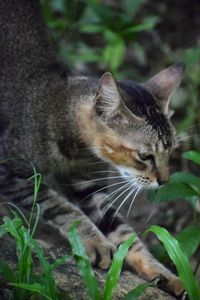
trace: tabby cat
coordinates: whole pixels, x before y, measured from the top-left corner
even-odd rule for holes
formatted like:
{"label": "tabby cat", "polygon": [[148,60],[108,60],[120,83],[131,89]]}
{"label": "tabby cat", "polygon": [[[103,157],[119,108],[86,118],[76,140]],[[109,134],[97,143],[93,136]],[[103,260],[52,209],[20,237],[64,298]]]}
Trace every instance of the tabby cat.
{"label": "tabby cat", "polygon": [[[110,165],[115,168],[111,176],[124,180],[122,191],[126,189],[130,194],[139,187],[156,187],[167,181],[169,172],[168,162],[175,143],[175,131],[169,120],[169,98],[180,82],[184,69],[184,64],[175,64],[162,71],[143,84],[138,84],[129,80],[116,81],[111,73],[105,73],[100,80],[87,77],[72,77],[65,66],[60,63],[49,38],[42,20],[37,1],[9,0],[0,3],[0,110],[0,159],[19,157],[0,164],[0,191],[2,196],[23,208],[30,210],[32,204],[33,186],[28,177],[32,175],[32,169],[29,162],[33,163],[37,170],[44,178],[38,199],[43,220],[59,229],[60,233],[65,236],[67,230],[74,220],[81,220],[79,231],[92,262],[98,264],[100,268],[107,269],[111,261],[112,250],[134,233],[133,229],[114,211],[110,197],[105,194],[105,177]],[[178,278],[152,257],[138,237],[127,256],[126,261],[129,267],[137,271],[140,275],[149,280],[160,276],[166,289],[178,296],[184,290]],[[112,185],[117,190],[119,181]]]}

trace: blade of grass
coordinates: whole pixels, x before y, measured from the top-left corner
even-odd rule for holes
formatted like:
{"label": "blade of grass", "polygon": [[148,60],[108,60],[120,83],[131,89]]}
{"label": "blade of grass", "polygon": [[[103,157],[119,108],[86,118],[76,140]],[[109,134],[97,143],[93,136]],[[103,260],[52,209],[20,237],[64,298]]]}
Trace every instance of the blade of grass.
{"label": "blade of grass", "polygon": [[27,179],[30,180],[34,179],[34,189],[33,202],[31,211],[29,221],[29,225],[31,225],[33,214],[35,206],[37,199],[38,194],[40,187],[42,179],[42,178],[41,174],[37,173],[35,168],[33,164],[32,166],[34,173],[34,175]]}
{"label": "blade of grass", "polygon": [[179,276],[188,295],[190,300],[196,300],[200,299],[200,288],[194,275],[188,260],[187,256],[183,253],[177,240],[169,234],[169,233],[166,229],[159,226],[153,225],[145,232],[151,232],[155,233],[158,238],[164,245],[168,254],[175,265],[177,269]]}
{"label": "blade of grass", "polygon": [[106,280],[104,289],[103,298],[105,300],[111,300],[118,281],[121,271],[123,264],[124,259],[127,254],[130,247],[132,245],[136,238],[135,234],[134,236],[132,236],[126,241],[122,243],[119,247],[117,251],[114,255],[112,262],[112,264],[108,272]]}
{"label": "blade of grass", "polygon": [[29,224],[24,214],[23,213],[17,206],[10,202],[2,202],[0,205],[0,206],[3,205],[9,205],[15,208],[24,221],[29,228]]}
{"label": "blade of grass", "polygon": [[67,261],[65,260],[68,260],[72,257],[68,255],[64,255],[64,256],[60,258],[55,260],[50,266],[52,270],[53,270],[62,265]]}
{"label": "blade of grass", "polygon": [[144,283],[142,284],[141,284],[135,287],[135,288],[128,292],[128,293],[123,300],[136,300],[143,294],[146,289],[147,288],[153,285],[149,283]]}
{"label": "blade of grass", "polygon": [[89,259],[86,253],[85,249],[79,236],[77,231],[77,227],[79,223],[80,222],[74,222],[70,228],[67,235],[72,248],[72,251],[77,264],[80,272],[83,279],[88,292],[89,299],[96,300],[101,300],[100,293],[97,281]]}
{"label": "blade of grass", "polygon": [[36,253],[38,257],[42,268],[43,268],[45,279],[45,287],[47,292],[46,293],[48,292],[48,295],[54,300],[58,299],[58,294],[54,278],[52,273],[52,269],[51,266],[46,258],[44,253],[42,249],[36,240],[33,240],[34,250]]}
{"label": "blade of grass", "polygon": [[40,213],[40,208],[39,204],[36,203],[37,211],[37,212],[34,224],[31,235],[31,239],[32,238],[35,232],[39,221]]}
{"label": "blade of grass", "polygon": [[8,161],[18,159],[22,160],[26,162],[31,165],[34,174],[26,180],[30,180],[34,179],[34,188],[33,203],[29,219],[29,226],[31,225],[33,214],[37,197],[41,183],[42,179],[42,175],[36,171],[34,164],[30,161],[22,156],[14,156],[0,161],[0,164],[5,163]]}
{"label": "blade of grass", "polygon": [[50,300],[52,300],[52,298],[45,294],[45,287],[38,283],[31,284],[19,283],[10,283],[9,285],[20,288],[21,289],[27,290],[32,292],[37,293],[41,295],[47,299]]}

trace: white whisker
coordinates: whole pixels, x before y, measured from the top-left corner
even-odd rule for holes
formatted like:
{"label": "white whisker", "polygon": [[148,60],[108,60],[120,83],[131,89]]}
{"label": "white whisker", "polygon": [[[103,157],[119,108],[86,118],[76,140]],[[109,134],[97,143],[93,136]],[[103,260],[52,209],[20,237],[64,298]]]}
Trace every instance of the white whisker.
{"label": "white whisker", "polygon": [[134,202],[136,198],[143,189],[143,186],[139,186],[139,187],[134,196],[132,200],[131,199],[131,204],[130,205],[127,213],[126,222],[127,222],[131,209]]}
{"label": "white whisker", "polygon": [[[129,182],[124,185],[120,187],[116,190],[112,192],[102,199],[106,202],[107,202],[112,198],[113,198],[114,195],[118,193],[118,192],[122,190],[128,186],[131,185],[131,182]],[[109,200],[106,200],[107,199]]]}
{"label": "white whisker", "polygon": [[200,135],[200,134],[196,134],[198,133],[190,135],[184,136],[180,136],[177,140],[176,138],[176,142],[181,142],[187,140],[188,140],[193,137],[199,137]]}
{"label": "white whisker", "polygon": [[91,182],[95,182],[104,180],[108,180],[106,181],[113,179],[118,179],[123,177],[120,175],[118,176],[112,176],[110,177],[106,176],[108,177],[99,178],[88,180],[78,182],[69,184],[63,184],[63,186],[74,186],[78,185],[87,184]]}
{"label": "white whisker", "polygon": [[132,188],[131,190],[119,206],[115,213],[109,226],[111,228],[112,225],[114,220],[117,215],[119,211],[126,201],[130,196],[137,188],[137,186],[135,186],[133,187],[132,184],[130,188]]}
{"label": "white whisker", "polygon": [[114,199],[105,210],[103,213],[103,214],[100,219],[98,223],[99,225],[100,223],[104,217],[107,212],[116,201],[126,192],[131,188],[132,188],[132,184],[130,182],[130,186],[129,186],[117,196],[118,197]]}
{"label": "white whisker", "polygon": [[82,203],[82,202],[90,197],[95,194],[101,191],[112,187],[120,184],[128,182],[126,181],[128,180],[123,180],[119,182],[118,182],[108,185],[106,185],[106,186],[99,189],[86,196],[86,197],[82,199],[80,203]]}
{"label": "white whisker", "polygon": [[195,125],[191,126],[187,128],[183,129],[178,132],[177,132],[176,136],[178,136],[185,133],[187,134],[187,132],[192,132],[190,131],[198,130],[200,127],[200,125]]}
{"label": "white whisker", "polygon": [[153,207],[151,212],[149,216],[145,222],[146,225],[151,219],[155,213],[158,205],[160,203],[161,193],[158,193],[158,199],[155,200],[155,202],[153,202]]}

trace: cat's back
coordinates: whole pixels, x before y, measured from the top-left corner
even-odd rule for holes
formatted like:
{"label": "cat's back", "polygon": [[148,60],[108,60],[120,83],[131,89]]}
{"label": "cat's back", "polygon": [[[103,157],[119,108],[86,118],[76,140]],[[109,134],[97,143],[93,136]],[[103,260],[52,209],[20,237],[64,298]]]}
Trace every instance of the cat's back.
{"label": "cat's back", "polygon": [[0,58],[0,109],[1,119],[5,119],[5,114],[8,119],[12,119],[12,123],[15,124],[16,120],[21,111],[21,118],[23,115],[23,109],[29,110],[31,98],[39,98],[45,89],[44,87],[47,81],[47,75],[44,81],[45,75],[43,75],[48,66],[54,63],[56,59],[56,55],[43,22],[39,7],[38,1],[14,0],[7,1],[0,1]]}

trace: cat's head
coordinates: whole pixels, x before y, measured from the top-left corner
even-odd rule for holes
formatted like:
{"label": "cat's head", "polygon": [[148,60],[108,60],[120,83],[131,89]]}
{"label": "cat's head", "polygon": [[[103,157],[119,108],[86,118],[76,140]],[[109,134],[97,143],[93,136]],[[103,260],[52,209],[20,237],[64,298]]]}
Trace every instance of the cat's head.
{"label": "cat's head", "polygon": [[167,181],[169,174],[169,158],[174,146],[175,140],[175,131],[170,121],[170,112],[168,107],[170,96],[180,83],[184,68],[184,64],[175,64],[157,74],[143,84],[137,84],[130,80],[115,81],[114,77],[109,73],[105,73],[100,80],[97,94],[94,101],[93,113],[97,127],[97,133],[94,139],[95,153],[102,159],[111,162],[127,180],[131,180],[146,187],[155,187]]}

